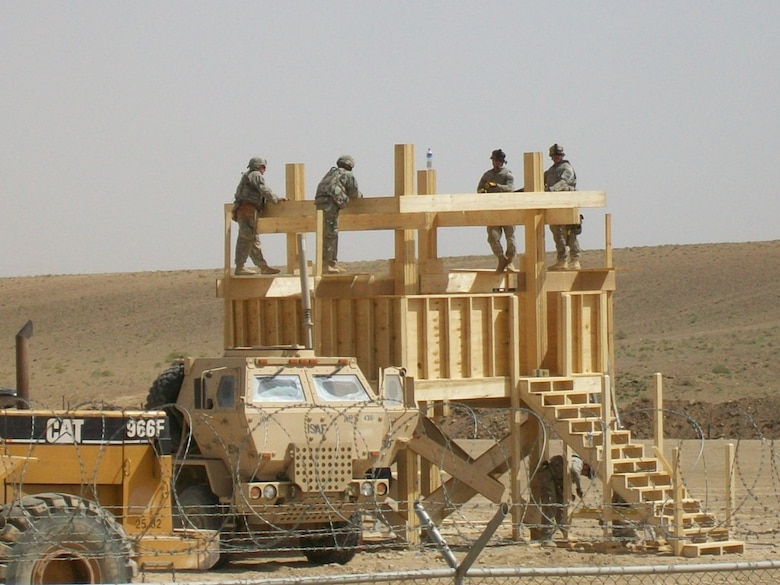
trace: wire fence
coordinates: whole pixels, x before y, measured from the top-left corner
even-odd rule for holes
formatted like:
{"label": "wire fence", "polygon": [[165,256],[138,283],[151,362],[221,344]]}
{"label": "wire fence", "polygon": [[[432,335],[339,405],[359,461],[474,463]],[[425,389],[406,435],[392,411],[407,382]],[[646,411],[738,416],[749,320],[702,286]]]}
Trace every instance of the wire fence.
{"label": "wire fence", "polygon": [[[326,457],[310,462],[311,494],[289,492],[291,483],[284,473],[276,473],[272,481],[259,482],[264,454],[285,450],[292,438],[289,426],[292,407],[270,413],[258,411],[244,443],[214,442],[222,464],[222,490],[232,495],[219,499],[200,481],[217,467],[197,477],[194,470],[206,470],[198,442],[185,433],[172,446],[161,414],[101,410],[84,406],[68,411],[35,411],[33,416],[5,411],[0,422],[2,465],[6,498],[0,530],[0,572],[7,578],[10,564],[38,558],[42,547],[61,536],[63,524],[76,525],[66,549],[76,549],[88,567],[95,560],[109,555],[135,557],[140,580],[149,582],[158,571],[173,571],[173,578],[195,583],[205,574],[174,571],[158,541],[178,527],[200,535],[178,549],[178,554],[212,555],[215,567],[212,582],[230,583],[248,556],[307,558],[294,564],[302,576],[276,581],[263,576],[264,583],[366,583],[420,581],[428,583],[562,583],[719,583],[736,578],[749,583],[780,582],[779,565],[765,559],[773,554],[780,528],[780,464],[776,442],[762,435],[747,413],[740,413],[746,422],[743,434],[723,440],[696,438],[696,421],[688,420],[695,438],[666,439],[666,449],[679,448],[684,485],[731,540],[744,542],[747,552],[738,556],[751,562],[660,565],[657,561],[669,558],[674,534],[661,523],[649,524],[626,517],[622,534],[599,521],[605,508],[601,481],[584,481],[582,497],[561,503],[565,515],[550,545],[533,542],[528,530],[536,526],[525,514],[536,506],[530,483],[539,469],[524,461],[517,477],[519,501],[509,501],[511,451],[505,442],[506,421],[520,414],[534,418],[533,412],[451,406],[447,416],[435,419],[443,433],[440,467],[433,460],[421,491],[423,508],[434,518],[438,538],[425,529],[418,543],[402,520],[414,515],[415,502],[403,500],[395,467],[382,476],[369,463],[370,473],[344,479],[348,488],[333,489],[333,462]],[[500,503],[472,491],[465,480],[442,471],[446,459],[465,456],[505,489]],[[355,423],[354,414],[336,408],[298,411],[301,418],[329,416],[340,423],[337,439],[327,443],[334,449],[368,443],[364,427]],[[585,555],[600,554],[602,560],[653,559],[642,565],[586,567],[518,567],[546,562],[549,547]],[[399,570],[417,555],[444,565],[444,546],[454,553],[455,561],[438,570],[424,568],[387,573],[376,570],[384,554]],[[224,437],[212,413],[190,412],[188,426],[204,425]],[[562,442],[542,425],[538,448],[561,453]],[[170,494],[148,478],[160,478],[169,454],[176,457],[170,471]],[[256,495],[247,486],[254,481],[277,490],[266,504],[263,486]],[[374,571],[360,574],[356,556],[372,558]],[[361,492],[361,482],[387,486],[387,493]],[[247,476],[241,469],[248,457],[253,459],[258,471]],[[41,497],[41,491],[73,493],[77,498]],[[322,445],[324,434],[312,428],[309,444]],[[492,465],[488,474],[477,462],[489,452]],[[476,556],[466,571],[459,564],[470,552]],[[496,526],[491,527],[502,502],[507,506]],[[733,483],[733,501],[724,487],[729,478]],[[39,494],[21,506],[20,501],[31,494]],[[393,428],[383,440],[392,443]],[[524,518],[522,525],[512,524],[518,516]],[[577,556],[565,560],[577,565]],[[131,426],[136,436],[128,440]]]}

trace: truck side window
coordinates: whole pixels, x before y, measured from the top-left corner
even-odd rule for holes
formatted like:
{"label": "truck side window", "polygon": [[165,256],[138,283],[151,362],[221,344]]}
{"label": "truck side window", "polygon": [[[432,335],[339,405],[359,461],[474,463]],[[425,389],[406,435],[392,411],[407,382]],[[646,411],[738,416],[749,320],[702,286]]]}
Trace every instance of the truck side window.
{"label": "truck side window", "polygon": [[252,400],[254,403],[261,402],[300,402],[305,401],[305,398],[301,381],[299,375],[274,375],[270,376],[254,376]]}
{"label": "truck side window", "polygon": [[336,374],[331,376],[315,375],[313,378],[318,397],[324,401],[333,402],[343,401],[350,402],[364,402],[372,400],[357,376],[350,374]]}
{"label": "truck side window", "polygon": [[218,407],[232,407],[235,403],[235,393],[236,381],[235,376],[229,375],[225,375],[220,380],[216,395]]}

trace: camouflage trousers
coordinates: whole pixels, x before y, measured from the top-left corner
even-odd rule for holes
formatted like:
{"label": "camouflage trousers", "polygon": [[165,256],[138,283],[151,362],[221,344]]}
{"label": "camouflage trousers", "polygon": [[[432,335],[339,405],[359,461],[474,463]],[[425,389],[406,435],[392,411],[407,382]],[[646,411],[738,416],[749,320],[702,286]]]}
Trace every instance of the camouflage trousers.
{"label": "camouflage trousers", "polygon": [[561,261],[565,260],[567,255],[566,248],[569,247],[569,260],[578,260],[580,256],[581,252],[577,237],[576,225],[551,225],[550,229],[552,233],[557,255],[557,260]]}
{"label": "camouflage trousers", "polygon": [[256,224],[258,215],[258,211],[246,212],[242,209],[237,214],[236,220],[238,224],[238,235],[235,252],[235,262],[236,266],[243,266],[249,256],[256,266],[264,266],[266,265],[261,248],[260,237],[256,230]]}
{"label": "camouflage trousers", "polygon": [[334,204],[321,208],[323,211],[323,245],[322,258],[324,263],[335,263],[338,259],[338,236],[339,214],[339,208]]}
{"label": "camouflage trousers", "polygon": [[498,257],[504,256],[504,251],[502,247],[501,240],[502,232],[505,236],[506,242],[506,258],[511,261],[516,254],[515,226],[489,226],[487,229],[487,240],[494,254]]}
{"label": "camouflage trousers", "polygon": [[533,477],[531,483],[532,504],[535,508],[525,521],[530,527],[530,536],[532,540],[551,540],[557,528],[565,528],[566,512],[566,507],[564,506],[562,488],[560,481],[549,468],[543,466]]}

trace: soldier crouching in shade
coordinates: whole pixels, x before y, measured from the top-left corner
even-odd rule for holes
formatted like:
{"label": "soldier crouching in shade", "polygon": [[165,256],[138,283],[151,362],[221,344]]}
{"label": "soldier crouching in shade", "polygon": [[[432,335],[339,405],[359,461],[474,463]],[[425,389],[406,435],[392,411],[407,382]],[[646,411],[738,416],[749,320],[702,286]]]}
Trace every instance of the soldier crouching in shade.
{"label": "soldier crouching in shade", "polygon": [[315,197],[315,205],[317,209],[323,211],[323,250],[322,254],[323,268],[323,274],[334,274],[346,272],[343,268],[338,265],[338,234],[339,212],[347,206],[350,199],[362,198],[363,194],[359,191],[356,179],[351,171],[355,165],[354,158],[348,154],[337,158],[336,165],[327,172],[318,185]]}
{"label": "soldier crouching in shade", "polygon": [[253,263],[259,268],[260,274],[267,275],[278,274],[280,270],[270,267],[264,258],[257,229],[257,219],[262,215],[265,204],[270,201],[275,204],[280,201],[288,200],[276,195],[265,184],[264,176],[267,166],[267,161],[260,157],[252,157],[248,164],[248,170],[243,173],[236,190],[232,215],[233,219],[238,223],[238,235],[235,252],[235,275],[249,275],[256,274],[253,270],[245,268],[245,263],[248,257],[252,259]]}
{"label": "soldier crouching in shade", "polygon": [[[504,166],[506,162],[506,155],[500,148],[492,151],[490,158],[493,166],[482,175],[477,187],[477,193],[489,193],[514,192],[514,179],[510,170]],[[502,272],[506,270],[513,270],[512,262],[516,254],[515,226],[487,226],[487,240],[494,254],[498,259],[497,272]],[[500,241],[502,232],[506,239],[506,252],[505,254]]]}
{"label": "soldier crouching in shade", "polygon": [[[572,224],[570,225],[551,225],[550,227],[556,247],[556,263],[551,266],[550,270],[581,270],[580,258],[581,250],[576,236],[581,233],[581,224]],[[565,155],[563,147],[556,143],[550,147],[549,154],[554,164],[544,172],[545,190],[553,192],[564,191],[575,191],[577,181],[576,174],[570,162],[564,159]],[[566,250],[568,246],[568,261]]]}
{"label": "soldier crouching in shade", "polygon": [[[547,541],[552,539],[557,529],[565,529],[565,524],[567,507],[564,501],[564,461],[563,456],[557,455],[543,462],[531,480],[530,487],[534,505],[533,512],[525,521],[530,527],[530,539],[538,541]],[[575,487],[575,493],[580,499],[584,496],[581,484],[581,475],[593,479],[595,475],[589,464],[584,462],[578,455],[573,454],[569,466],[570,479]]]}

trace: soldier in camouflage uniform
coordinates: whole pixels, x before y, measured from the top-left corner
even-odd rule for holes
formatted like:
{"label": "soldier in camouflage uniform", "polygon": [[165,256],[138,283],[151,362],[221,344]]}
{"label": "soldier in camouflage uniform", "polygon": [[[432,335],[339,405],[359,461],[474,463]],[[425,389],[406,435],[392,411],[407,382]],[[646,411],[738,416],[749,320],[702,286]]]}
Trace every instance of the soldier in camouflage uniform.
{"label": "soldier in camouflage uniform", "polygon": [[315,197],[315,204],[316,208],[323,211],[324,218],[322,262],[323,260],[323,273],[328,274],[342,273],[346,271],[337,264],[338,250],[338,234],[339,212],[347,206],[350,199],[363,198],[363,194],[359,191],[356,179],[351,171],[355,165],[354,157],[348,155],[344,155],[338,158],[336,165],[329,170],[318,184]]}
{"label": "soldier in camouflage uniform", "polygon": [[[506,162],[506,154],[500,149],[495,149],[491,155],[492,167],[482,175],[477,187],[477,193],[487,193],[510,192],[514,191],[514,179],[510,170],[504,166]],[[502,272],[508,269],[513,271],[512,261],[516,254],[515,226],[487,226],[487,239],[491,249],[498,259],[498,264],[496,272]],[[506,252],[505,254],[500,241],[502,233],[506,236]]]}
{"label": "soldier in camouflage uniform", "polygon": [[249,160],[248,169],[242,176],[236,190],[233,211],[233,218],[238,224],[238,234],[235,253],[235,275],[253,275],[254,271],[244,266],[248,256],[264,275],[279,274],[279,270],[269,266],[264,258],[261,248],[260,239],[256,227],[258,217],[262,215],[264,205],[268,202],[275,203],[288,200],[275,195],[265,184],[264,175],[267,165],[267,161],[260,157],[254,157]]}
{"label": "soldier in camouflage uniform", "polygon": [[[555,270],[579,270],[581,266],[579,260],[581,252],[577,237],[581,230],[581,224],[574,224],[570,225],[550,225],[556,248],[557,255],[556,262],[550,269]],[[549,154],[553,161],[553,165],[544,173],[545,190],[553,192],[562,191],[576,191],[576,174],[570,162],[564,159],[565,154],[562,146],[556,143],[550,147]],[[569,248],[568,261],[566,250],[567,246]]]}
{"label": "soldier in camouflage uniform", "polygon": [[[564,460],[561,455],[557,455],[543,462],[532,479],[530,485],[533,503],[539,508],[526,519],[526,523],[531,524],[530,534],[531,540],[550,540],[557,529],[565,529],[566,509],[566,504],[564,500]],[[580,499],[584,496],[581,483],[581,476],[584,475],[590,479],[594,478],[595,474],[588,463],[584,463],[577,454],[572,454],[569,469],[569,475],[577,495]]]}

